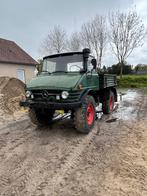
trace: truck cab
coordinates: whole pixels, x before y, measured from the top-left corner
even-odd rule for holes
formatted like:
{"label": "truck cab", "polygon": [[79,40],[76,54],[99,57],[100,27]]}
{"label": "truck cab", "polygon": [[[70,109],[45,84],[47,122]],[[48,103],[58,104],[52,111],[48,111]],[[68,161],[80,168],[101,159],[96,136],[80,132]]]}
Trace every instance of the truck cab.
{"label": "truck cab", "polygon": [[30,118],[33,123],[38,125],[47,124],[51,124],[54,116],[55,111],[61,109],[67,112],[71,111],[71,118],[73,119],[75,126],[77,130],[83,133],[87,133],[93,128],[96,117],[96,106],[102,103],[102,109],[104,114],[108,114],[113,111],[114,103],[117,99],[116,84],[116,76],[112,75],[100,74],[97,71],[97,64],[96,60],[90,53],[90,49],[84,49],[80,52],[72,52],[56,54],[44,57],[42,71],[34,78],[27,84],[26,91],[26,100],[21,102],[21,105],[29,107],[29,114]]}

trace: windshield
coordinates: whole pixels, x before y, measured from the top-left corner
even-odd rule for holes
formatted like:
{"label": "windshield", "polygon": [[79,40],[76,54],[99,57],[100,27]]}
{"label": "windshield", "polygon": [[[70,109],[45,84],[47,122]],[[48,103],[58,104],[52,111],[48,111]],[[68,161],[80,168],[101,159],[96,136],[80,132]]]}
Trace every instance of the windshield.
{"label": "windshield", "polygon": [[73,55],[61,56],[53,57],[49,57],[45,59],[44,59],[43,63],[43,67],[42,71],[45,72],[53,73],[54,72],[80,72],[83,68],[83,55],[81,54],[71,54]]}

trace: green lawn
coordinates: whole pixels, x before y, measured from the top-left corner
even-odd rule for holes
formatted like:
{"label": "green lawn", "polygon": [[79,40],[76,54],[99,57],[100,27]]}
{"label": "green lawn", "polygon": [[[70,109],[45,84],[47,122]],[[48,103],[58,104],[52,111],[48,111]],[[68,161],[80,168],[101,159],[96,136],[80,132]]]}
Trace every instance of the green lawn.
{"label": "green lawn", "polygon": [[117,78],[118,82],[118,86],[121,88],[136,88],[147,87],[147,74],[145,75],[123,75],[123,77],[121,80],[119,76]]}

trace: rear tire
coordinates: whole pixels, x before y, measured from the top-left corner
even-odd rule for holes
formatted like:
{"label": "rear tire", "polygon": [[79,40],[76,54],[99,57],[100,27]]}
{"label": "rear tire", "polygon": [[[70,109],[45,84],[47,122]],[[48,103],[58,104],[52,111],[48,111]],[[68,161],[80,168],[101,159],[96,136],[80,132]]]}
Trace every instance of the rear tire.
{"label": "rear tire", "polygon": [[46,109],[42,111],[43,110],[39,109],[30,108],[29,111],[29,116],[32,123],[38,126],[44,125],[48,125],[52,123],[52,121],[54,114],[55,110],[50,110]]}
{"label": "rear tire", "polygon": [[109,114],[113,112],[114,106],[114,93],[111,91],[110,90],[108,97],[105,97],[105,99],[103,103],[102,104],[102,110],[104,114]]}
{"label": "rear tire", "polygon": [[74,116],[74,120],[75,128],[76,128],[78,132],[85,133],[89,133],[94,126],[96,116],[95,105],[95,101],[93,97],[88,95],[84,97],[82,102],[82,106],[76,110],[75,109]]}

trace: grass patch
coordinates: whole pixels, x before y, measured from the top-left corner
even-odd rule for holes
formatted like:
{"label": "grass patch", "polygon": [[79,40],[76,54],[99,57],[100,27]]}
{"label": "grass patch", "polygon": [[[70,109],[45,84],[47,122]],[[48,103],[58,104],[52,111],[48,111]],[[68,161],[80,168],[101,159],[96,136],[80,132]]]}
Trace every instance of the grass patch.
{"label": "grass patch", "polygon": [[117,77],[118,83],[118,87],[123,88],[138,88],[147,87],[147,74],[145,75],[124,75],[122,79],[119,78],[121,77]]}

